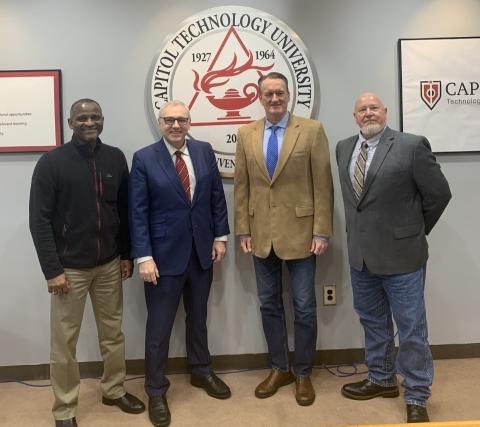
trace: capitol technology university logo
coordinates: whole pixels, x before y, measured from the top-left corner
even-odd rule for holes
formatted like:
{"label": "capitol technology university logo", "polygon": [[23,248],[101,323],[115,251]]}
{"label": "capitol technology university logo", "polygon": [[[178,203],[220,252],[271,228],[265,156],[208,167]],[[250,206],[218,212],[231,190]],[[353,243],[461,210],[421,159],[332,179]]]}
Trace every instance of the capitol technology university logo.
{"label": "capitol technology university logo", "polygon": [[233,177],[236,145],[236,134],[239,127],[264,116],[264,110],[258,100],[259,92],[257,82],[259,77],[271,71],[282,72],[288,79],[291,99],[289,109],[292,114],[308,118],[317,117],[319,102],[317,94],[319,90],[316,72],[303,43],[295,33],[282,22],[268,14],[252,8],[233,6],[224,6],[203,11],[183,22],[179,31],[168,36],[154,61],[150,78],[150,92],[147,104],[152,125],[160,137],[157,120],[159,110],[167,101],[175,99],[183,101],[191,109],[192,120],[190,134],[192,138],[210,142],[214,149],[221,174],[225,177]]}

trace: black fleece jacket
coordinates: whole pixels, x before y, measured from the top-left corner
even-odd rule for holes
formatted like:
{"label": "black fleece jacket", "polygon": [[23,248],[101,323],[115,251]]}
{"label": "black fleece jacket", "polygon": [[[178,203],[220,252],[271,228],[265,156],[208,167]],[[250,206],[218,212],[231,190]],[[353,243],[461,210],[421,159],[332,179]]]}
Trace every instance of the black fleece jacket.
{"label": "black fleece jacket", "polygon": [[98,138],[93,151],[92,145],[80,142],[74,135],[71,141],[43,155],[38,162],[33,172],[30,195],[29,219],[30,229],[42,270],[47,280],[62,274],[65,268],[90,268],[110,261],[119,255],[124,259],[130,259],[130,239],[128,225],[128,166],[124,155],[120,149],[104,144]]}

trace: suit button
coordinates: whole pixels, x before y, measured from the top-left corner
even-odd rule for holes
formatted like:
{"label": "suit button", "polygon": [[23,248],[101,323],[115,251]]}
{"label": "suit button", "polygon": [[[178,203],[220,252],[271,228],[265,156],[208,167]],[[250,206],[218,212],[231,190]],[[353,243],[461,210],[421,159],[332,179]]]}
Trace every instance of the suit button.
{"label": "suit button", "polygon": [[359,212],[360,212],[363,210],[360,208],[355,209]]}

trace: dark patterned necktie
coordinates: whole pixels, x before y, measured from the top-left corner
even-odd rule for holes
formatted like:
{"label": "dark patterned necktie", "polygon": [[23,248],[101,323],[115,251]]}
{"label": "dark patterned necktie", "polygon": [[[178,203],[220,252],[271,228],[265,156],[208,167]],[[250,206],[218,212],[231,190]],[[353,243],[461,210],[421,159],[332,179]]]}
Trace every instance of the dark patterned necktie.
{"label": "dark patterned necktie", "polygon": [[187,199],[191,202],[190,181],[187,167],[185,162],[182,157],[182,151],[175,151],[176,158],[175,167],[180,179],[186,195]]}
{"label": "dark patterned necktie", "polygon": [[358,156],[355,163],[353,176],[352,181],[353,188],[357,199],[359,199],[363,190],[365,179],[365,170],[366,166],[367,154],[368,145],[364,142],[363,142]]}
{"label": "dark patterned necktie", "polygon": [[270,178],[273,176],[278,159],[278,141],[276,131],[280,126],[270,126],[271,134],[267,144],[266,161],[266,165]]}

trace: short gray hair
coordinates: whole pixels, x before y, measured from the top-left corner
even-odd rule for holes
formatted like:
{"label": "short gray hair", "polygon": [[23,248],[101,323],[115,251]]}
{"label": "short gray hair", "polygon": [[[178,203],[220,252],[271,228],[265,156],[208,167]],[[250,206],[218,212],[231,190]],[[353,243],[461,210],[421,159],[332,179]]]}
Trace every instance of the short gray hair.
{"label": "short gray hair", "polygon": [[172,106],[180,106],[184,107],[187,112],[188,118],[190,118],[190,111],[188,107],[182,101],[176,100],[171,100],[164,104],[160,109],[158,114],[158,118],[161,118],[164,110],[169,107]]}

